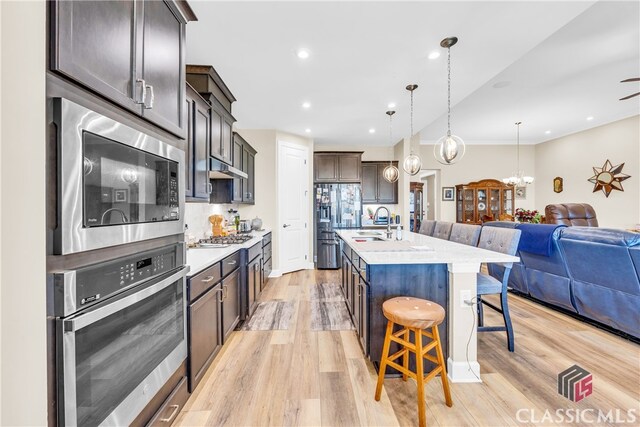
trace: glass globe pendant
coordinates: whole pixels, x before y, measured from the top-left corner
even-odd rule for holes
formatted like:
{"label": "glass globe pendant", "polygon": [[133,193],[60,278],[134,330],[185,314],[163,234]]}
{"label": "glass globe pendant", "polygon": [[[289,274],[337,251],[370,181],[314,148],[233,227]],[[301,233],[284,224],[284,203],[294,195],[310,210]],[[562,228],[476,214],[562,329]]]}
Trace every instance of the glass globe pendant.
{"label": "glass globe pendant", "polygon": [[[399,172],[397,168],[393,165],[392,161],[388,164],[383,171],[383,176],[386,181],[393,183],[397,181],[399,177]],[[389,140],[391,145],[393,143],[392,132],[392,117],[395,112],[391,110],[386,112],[389,117],[390,123],[389,130],[390,128],[389,135]]]}
{"label": "glass globe pendant", "polygon": [[[419,173],[421,169],[422,165],[421,159],[411,150],[410,155],[405,158],[403,162],[403,168],[406,173],[413,176]],[[410,85],[406,86],[406,90],[410,91],[411,97],[410,127],[410,138],[414,137],[413,136],[413,91],[419,87],[415,83]]]}
{"label": "glass globe pendant", "polygon": [[447,131],[446,135],[439,139],[434,147],[434,156],[438,162],[445,165],[449,165],[457,162],[464,156],[466,147],[464,141],[459,137],[451,133],[450,116],[451,118],[451,61],[450,48],[458,42],[457,37],[449,37],[442,40],[440,45],[448,50],[448,104],[447,127]]}

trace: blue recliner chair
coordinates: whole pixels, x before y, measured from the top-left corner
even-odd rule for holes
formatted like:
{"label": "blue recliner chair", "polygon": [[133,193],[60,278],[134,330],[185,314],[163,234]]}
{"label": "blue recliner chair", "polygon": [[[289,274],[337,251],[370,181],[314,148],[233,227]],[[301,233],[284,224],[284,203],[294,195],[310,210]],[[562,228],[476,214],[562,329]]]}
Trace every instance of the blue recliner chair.
{"label": "blue recliner chair", "polygon": [[526,233],[523,233],[519,255],[524,266],[524,273],[529,295],[535,298],[571,311],[575,313],[571,289],[571,281],[562,252],[559,246],[559,241],[566,228],[565,226],[558,226],[554,231],[552,225],[541,225],[551,230],[550,244],[546,253],[536,253],[522,250],[522,245],[528,237]]}
{"label": "blue recliner chair", "polygon": [[614,229],[597,229],[590,227],[570,227],[562,231],[559,245],[566,262],[567,270],[572,280],[572,289],[576,309],[579,314],[640,338],[640,286],[638,265],[640,245],[640,234]]}

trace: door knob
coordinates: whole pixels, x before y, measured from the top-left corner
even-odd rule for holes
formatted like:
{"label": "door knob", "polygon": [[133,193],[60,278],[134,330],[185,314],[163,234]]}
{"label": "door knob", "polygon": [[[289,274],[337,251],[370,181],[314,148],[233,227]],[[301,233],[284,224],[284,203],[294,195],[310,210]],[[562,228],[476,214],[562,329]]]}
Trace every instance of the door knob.
{"label": "door knob", "polygon": [[283,228],[286,228],[292,225],[290,224],[285,224],[284,223]]}

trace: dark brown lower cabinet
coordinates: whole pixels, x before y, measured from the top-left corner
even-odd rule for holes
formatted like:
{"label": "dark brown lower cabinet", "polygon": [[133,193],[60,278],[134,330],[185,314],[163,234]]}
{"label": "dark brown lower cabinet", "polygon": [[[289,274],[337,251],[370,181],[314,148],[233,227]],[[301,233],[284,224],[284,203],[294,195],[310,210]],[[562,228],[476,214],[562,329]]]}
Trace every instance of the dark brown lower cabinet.
{"label": "dark brown lower cabinet", "polygon": [[152,419],[147,425],[147,427],[171,426],[175,420],[188,399],[189,395],[188,386],[186,377],[184,377],[176,387]]}
{"label": "dark brown lower cabinet", "polygon": [[223,342],[225,342],[238,323],[240,318],[240,284],[241,277],[239,268],[238,268],[224,279],[222,283],[223,290],[221,303],[222,305],[222,316]]}
{"label": "dark brown lower cabinet", "polygon": [[189,390],[193,392],[209,366],[220,349],[222,345],[220,310],[220,301],[222,298],[222,284],[220,283],[214,286],[196,301],[190,305],[188,309],[189,353]]}

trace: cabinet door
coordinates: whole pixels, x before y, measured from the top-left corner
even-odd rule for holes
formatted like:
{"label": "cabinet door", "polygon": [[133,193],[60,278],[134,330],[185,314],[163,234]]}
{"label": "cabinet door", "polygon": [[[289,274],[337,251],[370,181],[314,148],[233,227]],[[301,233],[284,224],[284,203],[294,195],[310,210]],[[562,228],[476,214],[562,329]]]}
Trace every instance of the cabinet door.
{"label": "cabinet door", "polygon": [[211,137],[209,151],[210,156],[215,157],[222,160],[222,155],[221,151],[222,143],[222,128],[223,118],[220,112],[219,112],[215,107],[211,109]]}
{"label": "cabinet door", "polygon": [[193,180],[194,182],[194,145],[195,141],[194,134],[194,109],[195,101],[191,98],[187,96],[185,100],[186,130],[185,157],[185,197],[189,198],[193,197],[194,193]]}
{"label": "cabinet door", "polygon": [[[242,154],[242,166],[241,170],[248,174],[249,172],[249,160],[250,152],[247,147],[243,145]],[[248,187],[249,185],[248,178],[242,178],[242,201],[247,203],[249,199],[248,196]]]}
{"label": "cabinet door", "polygon": [[[243,148],[242,142],[239,138],[234,138],[233,145],[233,166],[238,169],[242,170]],[[242,202],[242,198],[243,188],[242,189],[243,180],[240,178],[233,178],[233,189],[232,202]]]}
{"label": "cabinet door", "polygon": [[163,128],[179,136],[184,136],[183,110],[184,106],[185,80],[185,34],[186,22],[181,18],[176,5],[172,2],[168,3],[163,1],[144,1],[144,17],[143,60],[142,77],[148,86],[148,91],[143,112],[143,116]]}
{"label": "cabinet door", "polygon": [[334,154],[326,154],[323,153],[314,155],[314,182],[337,182],[338,178],[338,173],[337,156]]}
{"label": "cabinet door", "polygon": [[357,269],[354,264],[352,267],[352,276],[350,286],[351,286],[350,295],[351,293],[351,298],[349,302],[349,307],[351,311],[353,321],[356,331],[358,331],[359,325],[359,275]]}
{"label": "cabinet door", "polygon": [[345,154],[337,156],[338,162],[338,168],[339,178],[338,176],[340,182],[361,182],[361,154]]}
{"label": "cabinet door", "polygon": [[[256,301],[258,297],[259,291],[259,284],[256,283],[257,279],[255,271],[256,269],[256,265],[255,261],[247,265],[247,283],[249,299],[248,308],[248,317],[252,315],[256,307]],[[258,292],[255,290],[258,289]]]}
{"label": "cabinet door", "polygon": [[246,173],[249,175],[246,181],[247,185],[246,192],[246,202],[250,204],[255,204],[255,155],[249,151],[248,156],[247,168]]}
{"label": "cabinet door", "polygon": [[211,109],[203,102],[196,102],[195,110],[194,125],[194,197],[199,199],[208,200],[210,195],[211,187],[209,182],[208,169],[208,156],[207,151],[211,135],[211,127],[210,115]]}
{"label": "cabinet door", "polygon": [[222,344],[220,322],[220,314],[218,296],[222,291],[220,283],[211,289],[193,304],[189,306],[189,338],[190,390],[193,391],[203,376],[214,357],[219,350]]}
{"label": "cabinet door", "polygon": [[143,2],[130,1],[57,1],[51,3],[52,41],[51,68],[78,82],[127,109],[140,114],[142,106],[135,101],[141,99],[141,87],[136,86],[135,70],[139,68],[139,59],[142,52],[137,52],[136,40],[142,42],[142,33],[138,35],[136,17],[142,13]]}
{"label": "cabinet door", "polygon": [[359,322],[358,335],[365,355],[368,355],[369,352],[368,347],[368,330],[369,326],[368,317],[368,287],[365,281],[360,277],[359,302]]}
{"label": "cabinet door", "polygon": [[398,186],[398,182],[391,183],[384,179],[383,172],[388,163],[378,163],[377,166],[377,202],[379,203],[398,204],[398,197],[397,192]]}
{"label": "cabinet door", "polygon": [[378,164],[374,163],[363,163],[361,177],[362,175],[362,203],[377,203],[378,185]]}
{"label": "cabinet door", "polygon": [[227,118],[223,118],[222,123],[221,152],[221,160],[228,164],[232,164],[233,146],[232,121]]}
{"label": "cabinet door", "polygon": [[222,283],[223,290],[222,311],[223,343],[227,340],[230,334],[234,329],[238,322],[240,317],[240,269],[237,269],[224,279]]}

